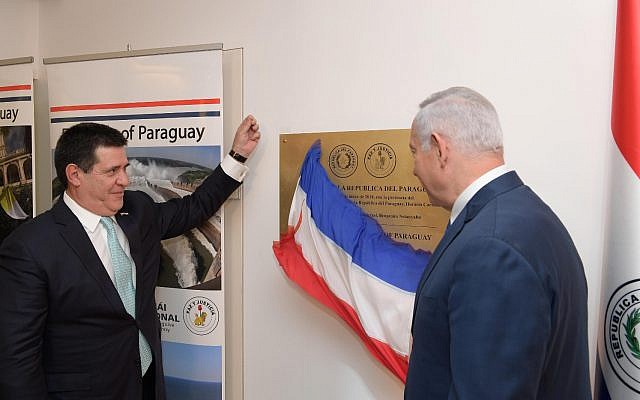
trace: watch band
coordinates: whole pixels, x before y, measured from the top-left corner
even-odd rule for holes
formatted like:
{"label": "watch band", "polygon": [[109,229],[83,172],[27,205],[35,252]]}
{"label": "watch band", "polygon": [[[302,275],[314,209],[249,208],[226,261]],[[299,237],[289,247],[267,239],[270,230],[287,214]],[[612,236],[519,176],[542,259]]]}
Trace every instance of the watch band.
{"label": "watch band", "polygon": [[232,149],[229,153],[229,155],[237,161],[241,163],[245,163],[247,161],[247,157],[243,156]]}

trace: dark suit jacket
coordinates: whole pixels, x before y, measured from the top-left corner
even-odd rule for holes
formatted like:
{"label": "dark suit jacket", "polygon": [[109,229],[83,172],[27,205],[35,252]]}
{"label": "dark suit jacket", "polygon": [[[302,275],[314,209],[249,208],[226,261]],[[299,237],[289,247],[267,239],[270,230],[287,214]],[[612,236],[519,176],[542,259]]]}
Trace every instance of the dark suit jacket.
{"label": "dark suit jacket", "polygon": [[564,400],[591,399],[588,362],[587,313],[587,287],[581,260],[567,231],[551,209],[527,187],[521,181],[515,172],[510,172],[494,180],[477,192],[447,231],[434,253],[417,289],[412,330],[413,344],[405,390],[405,399],[445,399],[502,400],[553,399]]}
{"label": "dark suit jacket", "polygon": [[138,343],[138,328],[149,342],[154,356],[156,399],[165,399],[159,324],[154,297],[155,284],[159,272],[161,240],[179,235],[203,222],[216,211],[239,184],[218,167],[192,195],[158,204],[141,191],[125,191],[124,206],[115,217],[128,239],[132,257],[136,265],[136,320],[127,313],[113,284],[80,222],[61,199],[53,208],[18,229],[4,241],[0,251],[0,399],[103,399],[124,400],[141,398],[142,387]]}

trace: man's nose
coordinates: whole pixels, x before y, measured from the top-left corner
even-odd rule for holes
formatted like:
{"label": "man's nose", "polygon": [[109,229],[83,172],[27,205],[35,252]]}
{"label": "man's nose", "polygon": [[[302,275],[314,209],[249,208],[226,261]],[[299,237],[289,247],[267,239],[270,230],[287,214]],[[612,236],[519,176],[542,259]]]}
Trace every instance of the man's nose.
{"label": "man's nose", "polygon": [[129,178],[127,173],[124,169],[120,171],[117,182],[118,184],[125,187],[129,185]]}

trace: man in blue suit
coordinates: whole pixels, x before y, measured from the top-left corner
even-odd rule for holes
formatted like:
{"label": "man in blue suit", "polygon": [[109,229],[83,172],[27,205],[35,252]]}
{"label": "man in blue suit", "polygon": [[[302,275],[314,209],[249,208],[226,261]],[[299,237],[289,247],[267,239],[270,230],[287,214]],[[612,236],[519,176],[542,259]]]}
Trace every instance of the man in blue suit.
{"label": "man in blue suit", "polygon": [[483,96],[467,88],[452,88],[434,94],[422,103],[412,125],[410,148],[414,155],[414,172],[425,188],[432,203],[451,211],[450,223],[419,283],[416,293],[412,330],[413,341],[405,390],[405,400],[483,399],[492,400],[511,399],[515,400],[542,399],[574,400],[591,399],[589,380],[587,322],[587,287],[582,263],[569,234],[552,210],[504,164],[501,127],[494,107]]}
{"label": "man in blue suit", "polygon": [[125,190],[129,182],[127,171],[126,141],[121,132],[105,125],[88,123],[75,125],[63,133],[57,143],[54,157],[57,174],[66,190],[51,210],[22,225],[5,240],[0,248],[0,318],[0,399],[24,400],[60,399],[143,400],[165,400],[159,323],[154,294],[159,271],[162,239],[178,236],[208,220],[240,184],[248,169],[243,164],[256,147],[260,136],[257,121],[248,115],[237,130],[231,152],[213,172],[191,195],[157,204],[145,192]]}

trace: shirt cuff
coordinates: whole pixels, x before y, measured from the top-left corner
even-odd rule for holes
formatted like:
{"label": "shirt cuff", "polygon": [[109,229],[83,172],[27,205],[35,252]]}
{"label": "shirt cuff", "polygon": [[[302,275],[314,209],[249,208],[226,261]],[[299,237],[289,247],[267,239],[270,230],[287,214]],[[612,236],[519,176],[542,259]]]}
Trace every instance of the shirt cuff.
{"label": "shirt cuff", "polygon": [[247,166],[239,162],[229,155],[227,154],[222,161],[220,165],[224,172],[230,177],[239,182],[242,182],[249,169]]}

